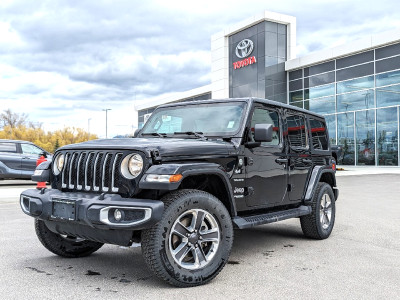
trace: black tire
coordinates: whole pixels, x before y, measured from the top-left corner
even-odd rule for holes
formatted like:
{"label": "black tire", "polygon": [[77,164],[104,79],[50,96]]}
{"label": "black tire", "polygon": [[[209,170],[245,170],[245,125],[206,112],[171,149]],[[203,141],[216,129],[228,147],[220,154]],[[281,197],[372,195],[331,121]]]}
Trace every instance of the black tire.
{"label": "black tire", "polygon": [[104,243],[95,242],[72,237],[64,237],[61,235],[53,232],[48,229],[44,221],[35,219],[35,229],[37,236],[44,247],[53,253],[62,257],[71,258],[84,257],[88,256],[102,247]]}
{"label": "black tire", "polygon": [[[210,194],[202,191],[194,190],[179,190],[169,194],[162,199],[165,205],[164,212],[161,221],[151,228],[142,232],[142,253],[147,266],[154,272],[156,276],[172,285],[179,287],[190,287],[205,284],[215,278],[225,265],[228,260],[231,251],[233,240],[233,227],[230,215],[226,208],[217,198]],[[193,232],[184,248],[189,250],[181,257],[189,258],[189,266],[191,254],[194,262],[196,251],[203,253],[195,258],[201,257],[204,265],[198,265],[191,269],[181,265],[176,261],[177,255],[173,256],[172,252],[178,248],[173,246],[173,240],[177,239],[172,230],[177,224],[178,220],[182,221],[185,215],[197,210],[196,219],[202,214],[207,215],[200,221],[202,225],[197,226],[197,222],[193,228],[199,228],[198,233]],[[210,228],[213,226],[205,226],[206,218],[213,220],[213,224],[217,224],[213,230],[218,231],[218,245],[215,251],[211,250],[209,245],[214,243],[205,243],[202,236],[206,227]],[[197,234],[198,240],[194,238],[194,242],[191,244],[193,234]],[[184,237],[177,243],[181,245],[185,244]],[[205,253],[211,254],[209,260],[205,259]],[[193,219],[189,222],[193,224]]]}
{"label": "black tire", "polygon": [[[320,240],[325,239],[329,237],[333,229],[335,220],[335,199],[333,191],[330,185],[323,182],[319,182],[313,197],[311,207],[312,205],[312,214],[300,217],[301,227],[304,234],[307,237]],[[328,208],[324,208],[321,206],[321,202],[325,202],[328,196],[331,202],[331,211],[330,218],[327,218],[328,214]],[[329,223],[325,222],[329,219]]]}

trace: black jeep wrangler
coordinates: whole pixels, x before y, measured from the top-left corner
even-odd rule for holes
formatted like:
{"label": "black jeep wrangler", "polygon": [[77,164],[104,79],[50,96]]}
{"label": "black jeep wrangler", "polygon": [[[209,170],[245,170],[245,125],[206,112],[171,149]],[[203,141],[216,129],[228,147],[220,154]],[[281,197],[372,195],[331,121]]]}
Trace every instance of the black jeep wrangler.
{"label": "black jeep wrangler", "polygon": [[21,194],[20,203],[23,211],[34,218],[37,236],[43,245],[52,252],[63,257],[83,257],[95,252],[105,243],[128,246],[134,242],[141,243],[143,256],[149,268],[160,278],[175,286],[186,287],[209,283],[222,269],[230,256],[235,228],[241,229],[298,217],[305,236],[314,239],[324,239],[330,236],[335,220],[335,202],[338,197],[335,175],[335,165],[332,157],[325,120],[322,116],[291,106],[256,98],[246,98],[177,103],[159,106],[134,139],[97,140],[63,147],[55,153],[53,161],[40,164],[32,177],[34,181],[51,181],[51,189],[28,189]]}

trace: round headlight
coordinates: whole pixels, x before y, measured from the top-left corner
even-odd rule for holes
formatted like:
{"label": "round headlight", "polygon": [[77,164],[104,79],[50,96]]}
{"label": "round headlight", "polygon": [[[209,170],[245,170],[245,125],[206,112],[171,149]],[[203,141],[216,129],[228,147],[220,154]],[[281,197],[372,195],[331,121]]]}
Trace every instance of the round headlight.
{"label": "round headlight", "polygon": [[124,177],[128,179],[133,179],[137,177],[142,172],[144,163],[143,162],[141,155],[137,154],[130,154],[124,158],[121,164],[121,172]]}
{"label": "round headlight", "polygon": [[129,160],[128,165],[128,169],[130,173],[131,174],[135,177],[137,177],[141,172],[143,168],[143,161],[141,156],[137,154],[134,154]]}
{"label": "round headlight", "polygon": [[64,154],[59,154],[55,159],[53,165],[53,171],[55,175],[57,175],[62,171],[64,164],[64,158],[65,158]]}

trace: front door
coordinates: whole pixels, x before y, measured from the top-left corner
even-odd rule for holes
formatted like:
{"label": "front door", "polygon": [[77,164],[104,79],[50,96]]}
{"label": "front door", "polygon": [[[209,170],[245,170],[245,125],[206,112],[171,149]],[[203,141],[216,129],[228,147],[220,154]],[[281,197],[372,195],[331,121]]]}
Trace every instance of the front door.
{"label": "front door", "polygon": [[263,142],[259,147],[249,148],[245,148],[246,178],[246,203],[248,207],[257,208],[273,206],[280,202],[284,201],[287,196],[286,190],[287,186],[287,157],[285,151],[285,146],[282,140],[282,124],[278,109],[264,105],[257,104],[254,109],[250,125],[250,130],[248,137],[248,141],[254,141],[254,128],[256,124],[273,124],[273,140],[270,142]]}
{"label": "front door", "polygon": [[44,151],[41,149],[35,146],[34,145],[21,143],[22,157],[22,172],[26,174],[31,175],[35,169],[37,160]]}

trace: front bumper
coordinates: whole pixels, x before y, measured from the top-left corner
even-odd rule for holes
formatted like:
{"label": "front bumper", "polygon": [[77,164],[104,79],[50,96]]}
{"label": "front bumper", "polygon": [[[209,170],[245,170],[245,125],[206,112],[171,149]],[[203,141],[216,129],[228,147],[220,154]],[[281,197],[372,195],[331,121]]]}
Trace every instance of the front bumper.
{"label": "front bumper", "polygon": [[[51,221],[60,224],[74,225],[78,226],[83,225],[98,229],[110,229],[139,230],[151,227],[160,220],[163,212],[164,206],[163,202],[157,200],[153,200],[130,198],[123,198],[117,194],[105,194],[101,195],[97,194],[78,192],[64,192],[54,189],[46,189],[42,190],[34,189],[28,189],[21,193],[20,200],[20,204],[23,212],[35,218],[49,222]],[[115,219],[115,215],[121,216],[120,220]],[[114,214],[116,210],[119,210],[118,214]]]}

